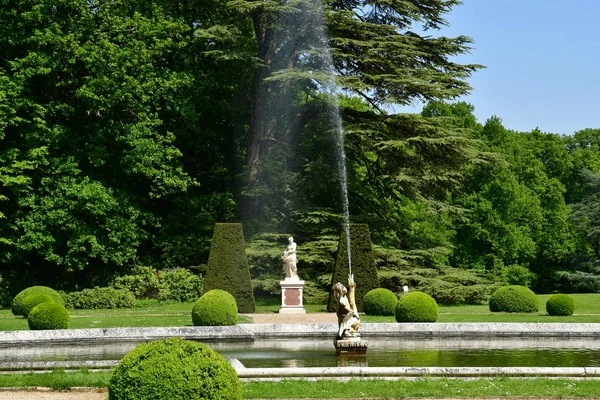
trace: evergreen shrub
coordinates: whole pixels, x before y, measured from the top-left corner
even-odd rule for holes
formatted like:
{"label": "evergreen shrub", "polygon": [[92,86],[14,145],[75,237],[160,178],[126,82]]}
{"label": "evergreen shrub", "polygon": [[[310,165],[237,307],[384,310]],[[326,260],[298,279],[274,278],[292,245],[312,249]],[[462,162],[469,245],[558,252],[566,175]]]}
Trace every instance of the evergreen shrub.
{"label": "evergreen shrub", "polygon": [[184,268],[175,268],[173,269],[167,269],[159,271],[159,281],[161,284],[159,295],[159,300],[171,300],[183,302],[192,302],[202,296],[203,290],[203,282],[202,277],[193,273],[189,270]]}
{"label": "evergreen shrub", "polygon": [[33,286],[25,289],[18,293],[15,297],[12,302],[12,307],[11,307],[13,315],[27,316],[26,310],[23,306],[23,300],[28,296],[32,294],[45,294],[50,296],[57,304],[64,305],[64,302],[60,294],[55,290],[49,287],[43,286]]}
{"label": "evergreen shrub", "polygon": [[122,276],[116,278],[112,286],[117,289],[125,289],[133,293],[136,299],[158,299],[160,291],[161,285],[159,281],[159,274],[155,268],[143,266],[134,266],[129,274]]}
{"label": "evergreen shrub", "polygon": [[255,301],[251,281],[250,271],[246,254],[242,223],[219,223],[215,225],[208,262],[204,279],[204,292],[216,289],[223,290],[230,293],[235,299],[240,313],[253,313],[255,309]]}
{"label": "evergreen shrub", "polygon": [[410,292],[410,293],[403,295],[398,302],[395,309],[395,317],[397,322],[436,322],[438,317],[438,304],[432,297],[425,293],[421,292]]}
{"label": "evergreen shrub", "polygon": [[28,325],[31,330],[43,330],[66,329],[69,327],[70,321],[70,317],[66,308],[61,304],[53,302],[46,302],[39,304],[32,309],[28,316]]}
{"label": "evergreen shrub", "polygon": [[236,325],[238,318],[238,308],[235,299],[232,295],[225,291],[217,289],[214,289],[205,293],[195,304],[192,310],[192,321],[195,326],[211,326]]}
{"label": "evergreen shrub", "polygon": [[573,298],[565,294],[555,294],[548,299],[546,303],[546,310],[549,315],[554,316],[569,316],[573,315],[575,308],[575,302]]}
{"label": "evergreen shrub", "polygon": [[491,312],[527,313],[534,313],[539,311],[539,302],[534,292],[527,287],[516,285],[508,285],[500,288],[493,293],[489,301],[489,307]]}
{"label": "evergreen shrub", "polygon": [[[352,271],[356,285],[356,291],[355,296],[358,310],[363,311],[363,300],[365,296],[369,291],[380,287],[372,246],[369,229],[367,224],[350,224],[350,250],[352,266]],[[331,285],[340,282],[347,287],[349,271],[347,241],[347,234],[343,229],[339,241],[335,265],[331,281]],[[331,312],[336,312],[338,304],[333,293],[331,290],[329,297],[327,310]]]}
{"label": "evergreen shrub", "polygon": [[382,288],[378,288],[370,291],[365,295],[363,302],[363,306],[365,314],[368,315],[393,316],[395,313],[395,308],[399,298],[390,290]]}
{"label": "evergreen shrub", "polygon": [[209,399],[238,400],[242,398],[242,386],[234,368],[220,355],[205,344],[178,338],[169,338],[141,344],[124,356],[120,363],[113,371],[109,380],[109,400],[185,399],[190,400],[205,400]]}
{"label": "evergreen shrub", "polygon": [[28,316],[32,309],[39,304],[46,302],[50,302],[51,303],[55,302],[53,298],[46,294],[40,293],[35,293],[30,295],[29,295],[23,300],[22,305],[26,316]]}
{"label": "evergreen shrub", "polygon": [[135,305],[135,296],[128,289],[116,289],[112,287],[104,287],[102,288],[85,289],[81,291],[68,293],[66,297],[67,299],[65,303],[66,307],[78,309],[104,309],[127,308],[133,308]]}

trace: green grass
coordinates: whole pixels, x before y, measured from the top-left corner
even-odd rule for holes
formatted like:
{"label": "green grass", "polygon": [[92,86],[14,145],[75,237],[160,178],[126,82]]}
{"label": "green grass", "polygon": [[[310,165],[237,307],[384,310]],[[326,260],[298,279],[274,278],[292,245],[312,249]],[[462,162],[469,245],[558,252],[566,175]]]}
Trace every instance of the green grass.
{"label": "green grass", "polygon": [[[600,391],[600,380],[590,380],[548,379],[544,378],[526,379],[495,377],[469,380],[442,378],[429,378],[410,380],[405,379],[395,380],[353,380],[342,382],[330,380],[308,381],[285,380],[281,382],[247,382],[243,384],[243,399],[330,398],[360,398],[383,399],[414,397],[419,398],[496,397],[595,397]],[[8,374],[0,374],[0,387],[47,387],[57,390],[62,390],[78,386],[101,388],[107,388],[110,375],[110,371],[94,372],[82,371],[75,372],[54,371],[50,373]]]}
{"label": "green grass", "polygon": [[[545,309],[546,300],[552,295],[537,295],[539,302],[539,313],[531,314],[491,313],[487,304],[481,305],[439,305],[439,316],[437,322],[451,323],[466,322],[504,322],[523,323],[527,322],[544,323],[558,322],[567,323],[600,323],[600,294],[571,294],[576,304],[575,315],[568,317],[548,316]],[[393,316],[387,317],[361,316],[361,322],[396,322]]]}
{"label": "green grass", "polygon": [[[194,303],[187,303],[148,301],[138,301],[136,308],[126,309],[102,310],[70,310],[71,320],[71,328],[76,329],[88,328],[139,327],[192,326],[191,313]],[[462,305],[458,306],[440,305],[438,322],[511,322],[518,323],[529,322],[600,323],[600,294],[573,294],[576,304],[575,314],[570,317],[563,317],[547,316],[545,309],[545,304],[550,295],[538,295],[540,309],[538,314],[523,314],[491,313],[487,305]],[[14,317],[9,309],[2,309],[0,313],[0,330],[28,330],[27,320],[21,317]],[[277,313],[280,308],[280,303],[271,301],[257,304],[256,313]],[[361,316],[361,321],[369,323],[385,322],[394,323],[395,317],[387,317]],[[305,308],[308,313],[326,312],[326,304],[306,304]],[[240,315],[238,323],[252,323],[251,316]]]}
{"label": "green grass", "polygon": [[[73,329],[96,328],[125,327],[153,327],[182,326],[192,326],[191,311],[195,303],[183,303],[169,302],[161,303],[157,301],[138,302],[139,306],[128,309],[76,310],[69,310],[71,318],[69,327]],[[0,330],[4,331],[13,330],[29,330],[26,318],[21,317],[15,317],[9,309],[2,309],[0,313]],[[252,323],[251,317],[240,315],[238,323]]]}
{"label": "green grass", "polygon": [[76,372],[66,372],[62,370],[57,370],[47,373],[6,374],[0,374],[0,387],[44,387],[51,388],[55,390],[64,390],[73,387],[85,387],[104,388],[108,387],[110,371],[92,372],[83,369]]}

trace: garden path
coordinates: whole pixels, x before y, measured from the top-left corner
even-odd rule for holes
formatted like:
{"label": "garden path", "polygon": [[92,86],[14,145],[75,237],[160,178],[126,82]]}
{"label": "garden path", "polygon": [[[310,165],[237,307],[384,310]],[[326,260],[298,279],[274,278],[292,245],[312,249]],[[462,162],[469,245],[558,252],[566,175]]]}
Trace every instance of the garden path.
{"label": "garden path", "polygon": [[297,314],[262,313],[260,314],[245,314],[250,316],[255,324],[277,323],[282,324],[305,323],[337,323],[337,317],[335,313],[319,313]]}

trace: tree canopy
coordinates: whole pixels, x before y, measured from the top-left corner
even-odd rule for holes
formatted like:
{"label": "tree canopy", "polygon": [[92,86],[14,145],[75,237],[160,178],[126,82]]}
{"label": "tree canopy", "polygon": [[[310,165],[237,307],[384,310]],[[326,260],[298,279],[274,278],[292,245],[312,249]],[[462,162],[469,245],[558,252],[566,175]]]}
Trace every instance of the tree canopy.
{"label": "tree canopy", "polygon": [[[340,146],[345,149],[351,221],[369,224],[382,284],[396,290],[406,284],[428,291],[441,301],[480,301],[498,283],[530,284],[539,291],[582,290],[582,276],[600,276],[596,266],[594,177],[600,172],[600,129],[585,129],[567,137],[538,131],[516,132],[504,127],[499,117],[477,122],[472,105],[455,100],[472,90],[466,80],[482,66],[459,61],[474,42],[468,36],[444,37],[448,13],[461,3],[457,0],[231,0],[149,1],[59,0],[0,0],[0,273],[3,285],[15,290],[35,282],[65,289],[98,286],[138,264],[160,268],[199,267],[207,262],[214,223],[243,221],[254,284],[261,293],[276,294],[280,270],[280,250],[291,233],[299,239],[299,269],[307,281],[306,294],[315,301],[326,297],[343,216],[338,161]],[[394,106],[424,102],[422,114],[396,114]],[[342,125],[344,145],[336,139]]]}

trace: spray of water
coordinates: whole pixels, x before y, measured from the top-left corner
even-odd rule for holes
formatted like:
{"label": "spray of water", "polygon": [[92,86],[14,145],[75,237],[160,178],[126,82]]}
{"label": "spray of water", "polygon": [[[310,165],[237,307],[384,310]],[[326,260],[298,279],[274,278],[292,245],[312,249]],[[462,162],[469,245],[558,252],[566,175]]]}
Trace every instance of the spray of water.
{"label": "spray of water", "polygon": [[349,206],[347,186],[347,178],[345,144],[344,133],[340,111],[339,98],[339,89],[335,80],[335,70],[331,53],[329,46],[329,41],[325,29],[325,23],[320,0],[315,1],[315,7],[318,7],[318,23],[315,29],[315,33],[317,40],[323,52],[322,60],[326,78],[321,85],[323,91],[329,98],[331,123],[335,138],[337,153],[337,161],[340,178],[344,224],[343,226],[346,237],[347,253],[349,270],[349,274],[352,275],[351,251],[350,246],[351,242],[350,235],[349,212]]}

